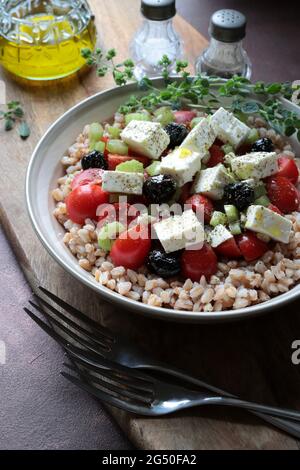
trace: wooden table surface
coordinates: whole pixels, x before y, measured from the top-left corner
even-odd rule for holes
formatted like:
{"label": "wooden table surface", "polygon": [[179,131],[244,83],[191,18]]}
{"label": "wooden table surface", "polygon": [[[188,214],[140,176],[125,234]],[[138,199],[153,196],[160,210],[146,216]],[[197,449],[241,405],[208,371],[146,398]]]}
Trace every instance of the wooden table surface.
{"label": "wooden table surface", "polygon": [[[93,73],[45,86],[35,87],[14,82],[2,72],[7,88],[7,100],[18,99],[24,104],[33,133],[26,142],[21,141],[14,131],[7,133],[0,131],[1,148],[0,169],[0,213],[1,221],[26,276],[33,288],[40,284],[48,288],[92,317],[108,325],[117,333],[121,331],[134,341],[142,345],[155,356],[246,399],[280,405],[300,408],[299,388],[300,382],[300,368],[291,364],[291,344],[297,337],[300,325],[299,306],[295,303],[279,311],[273,311],[265,317],[232,324],[201,326],[181,325],[143,318],[119,309],[103,301],[96,293],[89,290],[74,279],[52,260],[37,238],[31,227],[26,211],[24,196],[24,183],[26,168],[32,151],[38,140],[50,124],[67,109],[93,93],[112,85],[110,78],[97,79]],[[163,419],[149,419],[133,416],[115,409],[109,410],[135,445],[147,449],[299,449],[298,442],[246,413],[218,408],[209,408],[179,414]],[[139,0],[90,0],[91,7],[95,12],[100,42],[109,47],[117,47],[121,57],[126,57],[129,41],[140,20],[138,12]],[[176,17],[176,27],[185,40],[187,55],[191,61],[206,44],[206,40],[182,18]],[[58,374],[62,364],[57,364]]]}

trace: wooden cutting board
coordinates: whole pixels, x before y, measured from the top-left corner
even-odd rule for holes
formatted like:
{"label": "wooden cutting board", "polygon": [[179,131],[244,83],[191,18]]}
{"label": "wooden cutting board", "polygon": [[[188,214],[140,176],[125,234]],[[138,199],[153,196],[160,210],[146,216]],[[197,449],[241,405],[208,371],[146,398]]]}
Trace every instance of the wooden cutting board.
{"label": "wooden cutting board", "polygon": [[[9,132],[0,131],[1,150],[0,163],[0,214],[2,223],[28,280],[34,289],[40,283],[90,316],[110,326],[116,333],[120,331],[158,357],[243,398],[267,403],[300,408],[300,368],[291,364],[291,342],[300,336],[299,305],[295,303],[280,311],[273,311],[265,317],[232,324],[201,326],[184,325],[147,319],[120,309],[103,301],[99,295],[89,290],[74,279],[52,260],[37,238],[31,227],[26,211],[24,196],[24,184],[26,168],[32,152],[38,140],[50,124],[70,107],[96,92],[113,85],[110,78],[100,79],[93,73],[38,87],[14,81],[2,72],[7,88],[7,101],[14,99],[20,100],[24,106],[33,132],[26,142],[21,141],[14,131]],[[109,409],[114,417],[136,446],[147,449],[298,449],[299,443],[283,433],[277,431],[246,413],[218,408],[206,408],[183,413],[164,419],[148,419],[136,417],[115,409]],[[101,43],[118,50],[121,58],[128,57],[128,44],[140,21],[139,12],[139,0],[89,0],[95,15]],[[177,16],[175,22],[177,29],[184,39],[188,59],[193,61],[206,44],[206,40],[182,18]],[[58,374],[62,364],[57,364]]]}

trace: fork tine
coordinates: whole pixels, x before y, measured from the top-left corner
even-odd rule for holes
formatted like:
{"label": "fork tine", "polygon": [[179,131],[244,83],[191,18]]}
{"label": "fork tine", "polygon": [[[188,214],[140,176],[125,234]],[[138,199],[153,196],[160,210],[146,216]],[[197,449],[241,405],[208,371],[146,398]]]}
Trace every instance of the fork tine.
{"label": "fork tine", "polygon": [[64,301],[40,285],[39,288],[44,294],[69,313],[72,314],[83,322],[84,322],[93,330],[100,333],[108,338],[112,341],[114,341],[114,336],[112,332],[107,328],[100,325],[95,321],[85,315],[77,309]]}
{"label": "fork tine", "polygon": [[[111,377],[107,373],[107,378],[111,381],[104,380],[98,375],[94,375],[91,371],[84,368],[85,370],[79,369],[79,374],[83,375],[84,379],[91,383],[99,385],[103,391],[108,392],[112,392],[116,398],[123,400],[129,400],[135,402],[142,403],[145,405],[150,405],[153,401],[153,396],[149,396],[149,394],[146,396],[141,392],[131,387],[126,387],[116,379]],[[99,370],[95,372],[99,375]]]}
{"label": "fork tine", "polygon": [[142,413],[146,415],[150,415],[152,414],[150,409],[142,406],[143,405],[135,405],[128,402],[125,402],[105,392],[82,381],[76,377],[72,375],[62,371],[61,374],[63,377],[77,386],[81,389],[93,395],[100,400],[120,409],[137,414],[141,414]]}
{"label": "fork tine", "polygon": [[[42,302],[42,304],[46,306],[54,315],[74,329],[85,335],[86,337],[90,339],[92,343],[96,343],[96,345],[100,345],[102,347],[109,348],[109,344],[107,343],[106,338],[101,335],[101,339],[97,333],[94,338],[90,332],[70,319],[65,315],[61,313],[43,299],[35,295],[38,301]],[[49,315],[47,311],[46,311],[41,307],[30,300],[29,299],[29,303],[40,312],[46,316],[49,320],[53,321],[55,319]]]}
{"label": "fork tine", "polygon": [[153,390],[149,388],[149,384],[148,386],[143,385],[143,382],[139,382],[132,380],[132,378],[121,375],[115,371],[101,368],[95,366],[87,363],[81,359],[77,358],[73,360],[78,368],[78,363],[90,372],[90,370],[113,381],[118,382],[120,386],[124,387],[132,387],[134,390],[148,394],[149,398],[153,398]]}
{"label": "fork tine", "polygon": [[69,336],[83,346],[93,351],[93,352],[97,352],[97,348],[101,347],[107,351],[109,350],[109,347],[104,343],[101,344],[100,342],[96,343],[96,346],[91,345],[90,343],[83,338],[72,331],[57,320],[49,314],[46,312],[40,307],[31,301],[28,302],[39,311],[52,323],[63,331]]}
{"label": "fork tine", "polygon": [[108,360],[103,358],[103,356],[95,354],[85,350],[81,349],[70,343],[53,329],[27,308],[24,306],[24,310],[30,317],[34,321],[51,337],[57,342],[65,348],[73,361],[77,359],[81,360],[86,368],[93,366],[98,370],[100,374],[103,369],[121,373],[129,378],[133,383],[136,388],[140,386],[145,391],[151,391],[152,389],[149,390],[149,386],[153,386],[154,381],[151,377]]}

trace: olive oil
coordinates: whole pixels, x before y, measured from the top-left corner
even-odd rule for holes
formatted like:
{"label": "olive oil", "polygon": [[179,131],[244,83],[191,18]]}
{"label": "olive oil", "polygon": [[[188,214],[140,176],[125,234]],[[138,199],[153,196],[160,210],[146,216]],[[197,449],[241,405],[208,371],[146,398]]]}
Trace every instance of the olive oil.
{"label": "olive oil", "polygon": [[0,31],[0,63],[10,72],[20,77],[32,80],[45,80],[62,78],[76,72],[85,64],[85,60],[81,57],[81,49],[87,47],[93,49],[96,41],[96,32],[93,17],[89,16],[84,22],[81,16],[81,22],[76,21],[67,15],[58,17],[52,14],[38,13],[37,14],[26,16],[23,23],[17,24],[16,27],[5,35]]}

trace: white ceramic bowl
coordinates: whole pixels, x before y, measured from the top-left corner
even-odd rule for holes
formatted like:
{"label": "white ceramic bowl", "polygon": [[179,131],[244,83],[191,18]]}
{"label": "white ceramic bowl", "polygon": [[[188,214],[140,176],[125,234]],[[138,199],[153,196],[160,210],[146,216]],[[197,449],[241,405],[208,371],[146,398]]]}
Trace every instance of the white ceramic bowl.
{"label": "white ceramic bowl", "polygon": [[[288,292],[261,304],[241,309],[227,311],[206,313],[200,312],[186,312],[170,309],[149,306],[126,298],[100,285],[91,274],[83,270],[78,264],[77,260],[63,243],[64,230],[52,214],[54,207],[54,202],[50,194],[50,190],[56,187],[56,180],[63,172],[60,159],[87,123],[105,120],[112,116],[121,104],[132,94],[140,93],[134,83],[120,88],[114,88],[95,95],[83,101],[72,108],[62,116],[49,128],[36,147],[29,164],[26,180],[26,200],[31,221],[36,232],[42,243],[54,259],[67,271],[77,279],[109,301],[117,304],[121,307],[151,317],[174,321],[211,323],[219,321],[230,321],[255,316],[282,306],[300,295],[300,284]],[[285,100],[285,104],[300,113],[300,109]]]}

